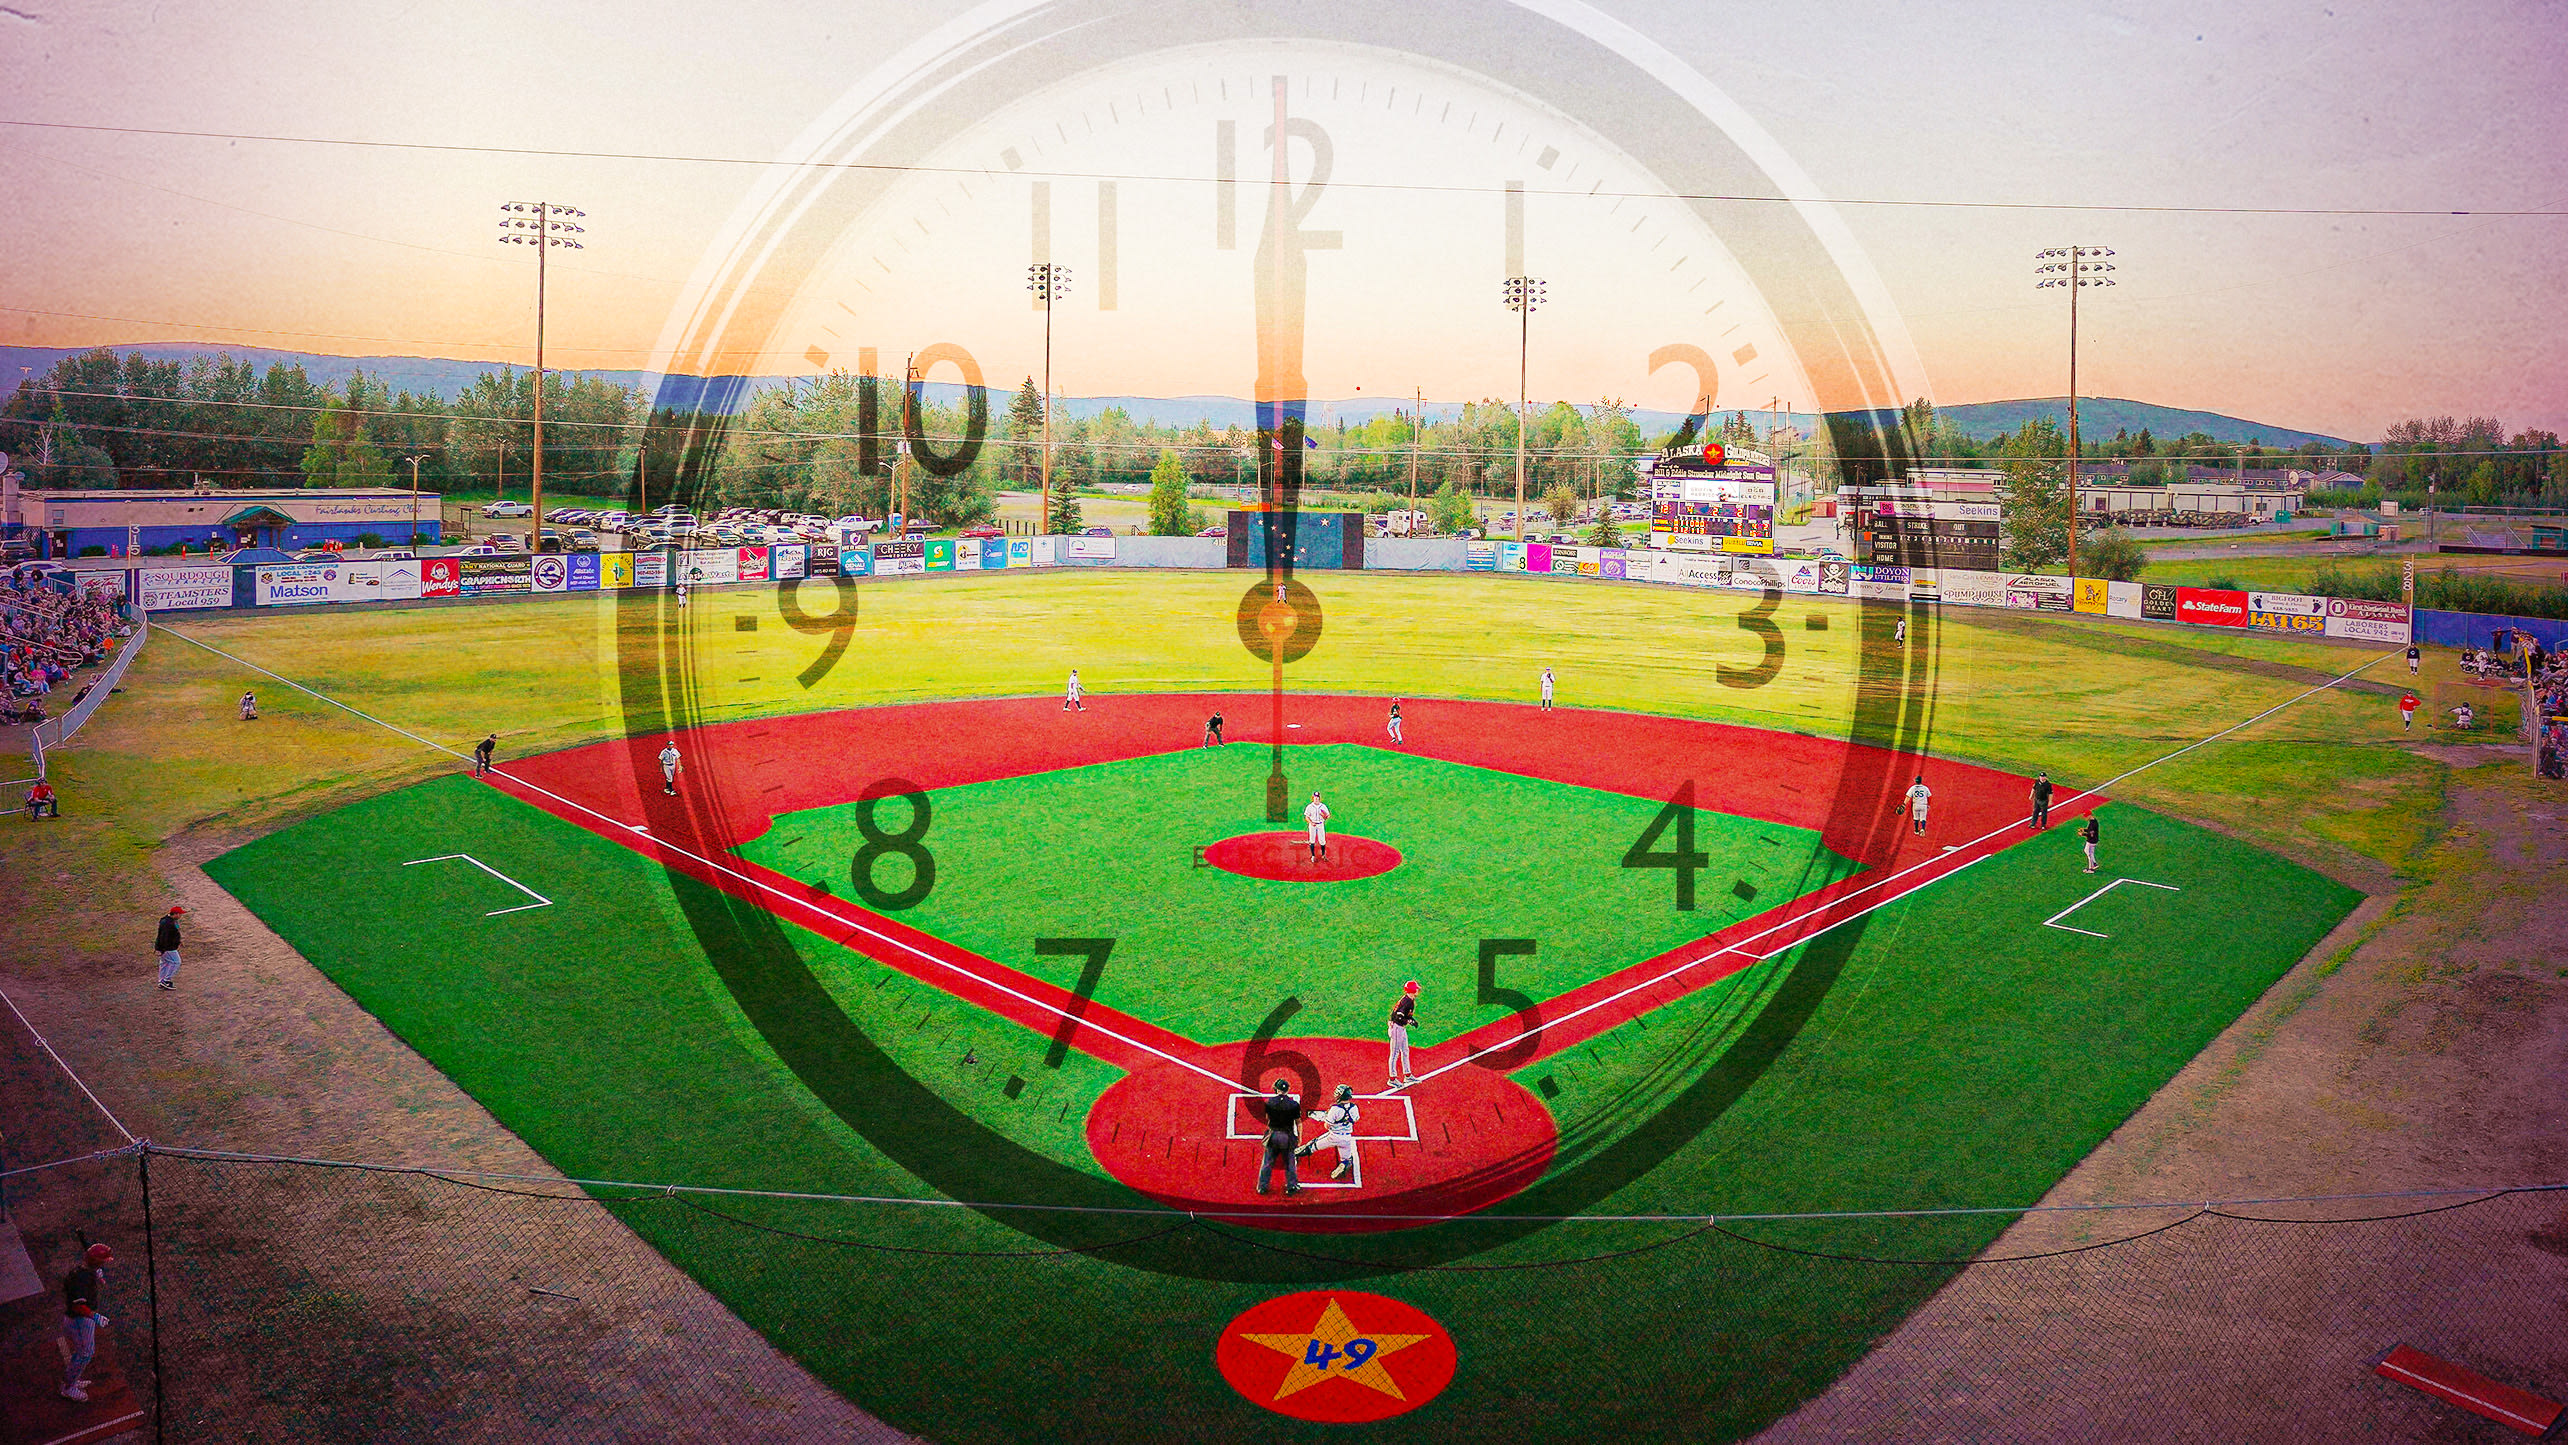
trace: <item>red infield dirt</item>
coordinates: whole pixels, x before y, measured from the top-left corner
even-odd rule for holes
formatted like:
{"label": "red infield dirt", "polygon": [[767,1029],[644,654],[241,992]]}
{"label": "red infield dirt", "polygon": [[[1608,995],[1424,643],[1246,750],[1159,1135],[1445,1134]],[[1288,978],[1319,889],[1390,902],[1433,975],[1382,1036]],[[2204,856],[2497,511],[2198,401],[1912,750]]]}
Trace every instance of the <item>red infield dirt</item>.
{"label": "red infield dirt", "polygon": [[[492,786],[1044,1035],[1072,1019],[1069,1044],[1128,1071],[1092,1111],[1088,1133],[1100,1163],[1133,1187],[1176,1206],[1284,1229],[1381,1229],[1483,1209],[1537,1180],[1552,1154],[1553,1122],[1541,1102],[1506,1077],[2028,838],[2027,780],[1999,771],[1821,738],[1651,715],[1414,698],[1404,706],[1408,753],[1659,801],[1691,781],[1697,807],[1813,830],[1861,871],[1704,938],[1543,1001],[1539,1021],[1510,1017],[1414,1053],[1419,1084],[1365,1104],[1365,1127],[1417,1136],[1360,1140],[1364,1187],[1258,1198],[1247,1187],[1259,1146],[1233,1095],[1265,1093],[1278,1054],[1251,1070],[1245,1042],[1193,1041],[735,856],[733,848],[768,831],[774,817],[875,793],[944,788],[1197,747],[1204,717],[1219,708],[1242,720],[1230,745],[1272,743],[1276,727],[1246,721],[1261,694],[1090,695],[1087,711],[1063,713],[1054,697],[915,704],[718,724],[682,731],[678,795],[664,795],[657,755],[670,735],[656,732],[510,763],[487,776]],[[1383,746],[1380,698],[1294,695],[1286,700],[1287,743]],[[1383,1077],[1383,1043],[1296,1039],[1275,1044],[1312,1061],[1302,1087]],[[1934,794],[1929,829],[1912,835],[1900,795],[1921,774]],[[2055,803],[2054,821],[2072,820],[2104,800],[2090,795]]]}
{"label": "red infield dirt", "polygon": [[1324,859],[1313,856],[1305,832],[1263,832],[1227,838],[1203,848],[1202,859],[1206,865],[1243,876],[1274,881],[1317,882],[1347,881],[1387,873],[1404,861],[1397,849],[1376,840],[1345,834],[1330,834]]}

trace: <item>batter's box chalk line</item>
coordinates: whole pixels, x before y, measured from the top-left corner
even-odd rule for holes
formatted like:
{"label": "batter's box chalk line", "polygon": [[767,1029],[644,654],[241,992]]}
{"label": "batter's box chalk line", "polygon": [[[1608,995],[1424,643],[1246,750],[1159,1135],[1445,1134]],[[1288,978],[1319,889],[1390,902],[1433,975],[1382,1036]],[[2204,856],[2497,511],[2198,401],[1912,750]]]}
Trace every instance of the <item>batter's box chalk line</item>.
{"label": "batter's box chalk line", "polygon": [[2101,939],[2110,938],[2106,934],[2065,924],[2060,921],[2117,887],[2127,884],[2165,891],[2184,891],[2177,886],[2130,878],[2117,878],[2044,922],[2045,926]]}
{"label": "batter's box chalk line", "polygon": [[[1359,1132],[1354,1136],[1359,1146],[1354,1152],[1354,1164],[1348,1180],[1338,1181],[1323,1178],[1304,1178],[1300,1180],[1302,1188],[1359,1189],[1363,1186],[1363,1142],[1416,1142],[1418,1138],[1414,1104],[1405,1094],[1355,1095],[1358,1106],[1394,1102],[1402,1104],[1407,1123],[1406,1134],[1372,1133]],[[1243,1101],[1255,1102],[1269,1096],[1234,1092],[1226,1101],[1225,1138],[1236,1141],[1262,1141],[1265,1131],[1256,1128],[1245,1134],[1236,1131]],[[1333,1147],[1314,1150],[1310,1158],[1313,1163],[1327,1157],[1333,1161],[1337,1152]]]}

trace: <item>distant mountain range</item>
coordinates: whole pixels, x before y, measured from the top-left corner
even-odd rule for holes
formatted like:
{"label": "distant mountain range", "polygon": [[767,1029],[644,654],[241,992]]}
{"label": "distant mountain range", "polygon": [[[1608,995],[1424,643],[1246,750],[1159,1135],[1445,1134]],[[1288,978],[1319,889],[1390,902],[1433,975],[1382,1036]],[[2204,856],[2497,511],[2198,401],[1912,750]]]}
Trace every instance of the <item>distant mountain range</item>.
{"label": "distant mountain range", "polygon": [[[178,360],[218,350],[259,367],[300,364],[316,385],[342,384],[357,370],[386,387],[452,401],[485,372],[510,368],[491,362],[395,356],[352,357],[248,347],[211,348],[193,343],[145,343],[108,348],[157,360]],[[2339,448],[2359,445],[2338,438],[2219,414],[2112,398],[2080,398],[2081,437],[2101,441],[2123,428],[2135,434],[2145,427],[2162,443],[2198,430],[2216,440],[2293,448],[2311,440]],[[1126,396],[1063,397],[1059,407],[1073,417],[1091,417],[1118,406],[1143,425],[1255,426],[1254,401],[1227,396],[1191,395],[1169,398]],[[635,370],[581,370],[575,374],[641,390],[657,404],[733,412],[757,391],[796,378],[751,376],[671,377]],[[2047,417],[2066,427],[2066,398],[2042,398],[1939,406],[1938,412],[1975,440],[2013,431],[2029,420]],[[1408,399],[1357,397],[1310,402],[1309,415],[1313,430],[1362,423],[1376,416],[1407,409]],[[0,385],[13,385],[9,370],[41,377],[61,359],[92,348],[0,347]],[[1747,411],[1760,427],[1779,423],[1810,432],[1819,419],[1810,413]],[[1640,409],[1633,418],[1646,433],[1664,432],[1683,421],[1680,413]],[[928,394],[942,401],[958,398],[964,389],[952,383],[929,383]],[[1461,402],[1430,400],[1425,406],[1430,417],[1459,410]],[[1003,404],[1006,387],[995,387],[994,405]]]}

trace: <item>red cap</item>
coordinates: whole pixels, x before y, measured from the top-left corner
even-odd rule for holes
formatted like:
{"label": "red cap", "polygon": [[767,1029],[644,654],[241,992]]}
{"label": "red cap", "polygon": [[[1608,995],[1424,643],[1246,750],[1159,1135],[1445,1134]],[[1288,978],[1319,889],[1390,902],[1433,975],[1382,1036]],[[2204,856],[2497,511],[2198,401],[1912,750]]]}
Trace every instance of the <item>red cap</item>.
{"label": "red cap", "polygon": [[168,910],[170,915],[175,916],[186,914],[187,910],[182,906],[174,906]]}
{"label": "red cap", "polygon": [[1420,984],[1413,980],[1405,983],[1402,990],[1405,995],[1417,995],[1420,991]]}
{"label": "red cap", "polygon": [[113,1261],[115,1255],[111,1247],[103,1243],[96,1243],[89,1246],[85,1252],[84,1259],[89,1266],[93,1267]]}

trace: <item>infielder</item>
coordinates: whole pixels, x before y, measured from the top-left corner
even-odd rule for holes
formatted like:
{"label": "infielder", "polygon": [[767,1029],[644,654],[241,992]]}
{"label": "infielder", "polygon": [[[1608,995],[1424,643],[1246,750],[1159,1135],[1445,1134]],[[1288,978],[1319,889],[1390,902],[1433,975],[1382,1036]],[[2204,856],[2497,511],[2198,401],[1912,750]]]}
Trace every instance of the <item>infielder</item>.
{"label": "infielder", "polygon": [[1268,1194],[1273,1171],[1280,1167],[1286,1178],[1285,1193],[1289,1196],[1300,1192],[1296,1162],[1299,1124],[1303,1108],[1290,1092],[1289,1078],[1277,1077],[1272,1094],[1261,1102],[1267,1125],[1255,1190],[1260,1195]]}
{"label": "infielder", "polygon": [[1931,790],[1924,784],[1920,773],[1904,795],[1912,820],[1912,833],[1921,837],[1926,831]]}
{"label": "infielder", "polygon": [[1202,746],[1209,748],[1222,746],[1224,742],[1223,734],[1224,720],[1222,714],[1217,711],[1211,714],[1207,722]]}
{"label": "infielder", "polygon": [[1387,730],[1390,740],[1396,744],[1404,744],[1401,702],[1395,699],[1391,705],[1387,723]]}
{"label": "infielder", "polygon": [[1414,1020],[1416,1003],[1421,987],[1415,980],[1404,983],[1402,993],[1389,1015],[1388,1031],[1389,1045],[1389,1088],[1417,1082],[1409,1073],[1410,1064],[1409,1029]]}
{"label": "infielder", "polygon": [[673,796],[677,794],[676,780],[681,770],[680,752],[672,737],[657,756],[664,780],[664,794]]}
{"label": "infielder", "polygon": [[1311,861],[1325,861],[1327,857],[1327,842],[1326,825],[1331,813],[1318,793],[1314,792],[1309,803],[1303,811],[1308,829],[1307,844]]}
{"label": "infielder", "polygon": [[1540,682],[1540,708],[1544,711],[1552,711],[1554,700],[1554,678],[1552,669],[1547,665],[1543,670]]}
{"label": "infielder", "polygon": [[1070,671],[1066,686],[1063,710],[1084,710],[1083,688],[1078,672],[1075,668]]}
{"label": "infielder", "polygon": [[2100,830],[2096,816],[2091,813],[2085,821],[2078,835],[2084,847],[2086,862],[2084,872],[2092,874],[2098,871],[2098,848],[2100,840]]}
{"label": "infielder", "polygon": [[1360,1113],[1351,1084],[1341,1083],[1336,1087],[1333,1103],[1323,1118],[1324,1132],[1321,1137],[1303,1144],[1297,1152],[1298,1157],[1307,1157],[1324,1145],[1337,1151],[1340,1160],[1329,1176],[1334,1180],[1348,1174],[1354,1166],[1357,1145],[1353,1130]]}
{"label": "infielder", "polygon": [[257,720],[258,716],[255,700],[254,692],[245,691],[239,702],[239,720]]}
{"label": "infielder", "polygon": [[2412,731],[2413,718],[2422,701],[2411,692],[2402,695],[2397,704],[2398,711],[2401,718],[2403,731]]}

